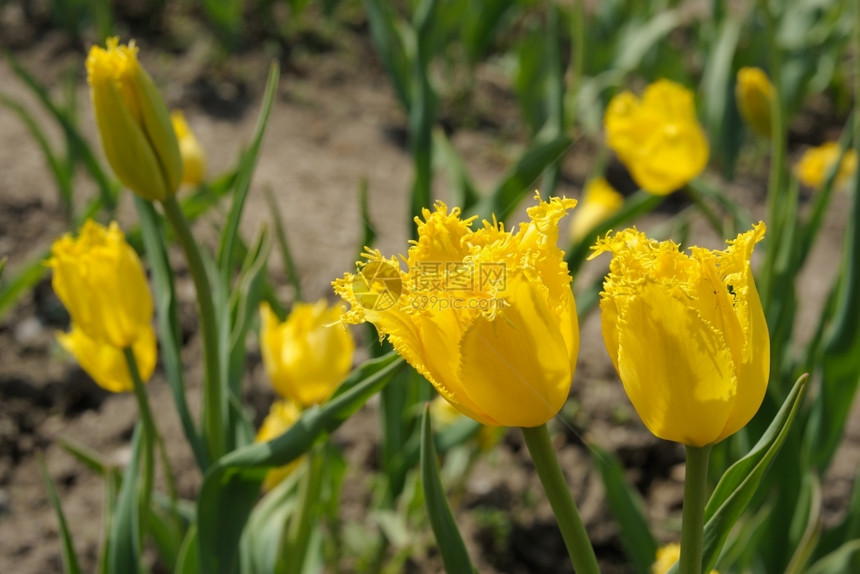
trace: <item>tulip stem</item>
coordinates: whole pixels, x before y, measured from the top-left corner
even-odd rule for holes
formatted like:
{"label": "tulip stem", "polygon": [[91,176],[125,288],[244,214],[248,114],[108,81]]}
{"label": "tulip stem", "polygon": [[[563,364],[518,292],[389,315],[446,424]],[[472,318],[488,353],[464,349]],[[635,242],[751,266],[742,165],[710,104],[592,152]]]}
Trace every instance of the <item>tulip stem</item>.
{"label": "tulip stem", "polygon": [[704,513],[707,500],[707,473],[711,446],[697,447],[687,445],[686,450],[687,457],[682,517],[681,552],[679,562],[679,574],[701,574],[702,569],[703,549]]}
{"label": "tulip stem", "polygon": [[203,423],[211,462],[217,461],[224,449],[223,413],[224,409],[218,361],[218,338],[215,320],[216,316],[208,275],[198,246],[192,235],[181,208],[173,195],[162,201],[165,214],[178,238],[186,257],[191,275],[195,286],[199,320],[203,339],[202,349],[204,361],[204,400]]}
{"label": "tulip stem", "polygon": [[147,500],[152,489],[153,471],[153,447],[158,449],[163,467],[169,495],[171,499],[173,518],[177,525],[182,523],[178,513],[178,496],[172,469],[167,456],[166,447],[161,436],[156,427],[142,379],[140,375],[135,356],[131,347],[125,347],[123,352],[132,380],[140,414],[143,425],[147,456],[145,491],[147,495]]}
{"label": "tulip stem", "polygon": [[523,435],[537,472],[548,498],[576,573],[581,574],[600,574],[598,563],[583,522],[572,497],[554,451],[546,424],[536,427],[522,429]]}

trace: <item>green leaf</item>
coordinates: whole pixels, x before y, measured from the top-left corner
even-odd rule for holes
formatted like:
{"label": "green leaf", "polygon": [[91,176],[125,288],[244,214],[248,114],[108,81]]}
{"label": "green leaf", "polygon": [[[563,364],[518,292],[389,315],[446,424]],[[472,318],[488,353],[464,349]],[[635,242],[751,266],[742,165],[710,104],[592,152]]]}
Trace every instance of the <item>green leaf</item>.
{"label": "green leaf", "polygon": [[480,195],[471,180],[462,157],[453,146],[441,128],[435,128],[433,134],[433,142],[434,148],[433,157],[438,167],[443,168],[447,177],[451,198],[451,204],[461,207],[462,211],[467,211],[479,201]]}
{"label": "green leaf", "polygon": [[731,528],[747,507],[764,475],[783,443],[805,394],[807,375],[803,375],[797,381],[777,414],[766,431],[749,453],[729,468],[723,475],[709,500],[705,510],[705,523],[703,550],[704,564],[704,572],[713,568]]}
{"label": "green leaf", "polygon": [[242,155],[236,176],[232,205],[221,234],[219,245],[219,267],[223,284],[228,285],[231,263],[239,232],[239,225],[255,167],[258,158],[275,94],[277,89],[279,76],[279,67],[277,62],[273,62],[270,68],[261,108],[250,146]]}
{"label": "green leaf", "polygon": [[421,474],[426,506],[430,522],[447,572],[467,573],[475,571],[447,501],[444,489],[440,479],[438,470],[429,410],[429,405],[425,405],[422,422],[421,463]]}
{"label": "green leaf", "polygon": [[41,456],[38,456],[38,462],[48,493],[51,504],[53,508],[59,524],[60,536],[62,543],[62,550],[64,569],[65,574],[79,574],[82,572],[79,566],[72,539],[55,485],[49,473]]}
{"label": "green leaf", "polygon": [[814,563],[806,572],[806,574],[844,574],[851,571],[854,566],[856,557],[860,555],[860,539],[855,539],[846,542],[836,550]]}
{"label": "green leaf", "polygon": [[184,533],[181,527],[175,523],[171,516],[166,516],[156,509],[154,505],[150,505],[146,510],[148,532],[152,537],[161,560],[170,572],[174,571],[184,538]]}
{"label": "green leaf", "polygon": [[178,554],[174,574],[198,574],[200,571],[198,561],[197,536],[197,528],[196,524],[192,524],[187,533],[183,541]]}
{"label": "green leaf", "polygon": [[388,2],[381,2],[377,0],[364,0],[365,8],[373,42],[377,54],[391,79],[398,97],[406,110],[410,109],[412,99],[410,77],[410,59],[406,51],[403,40],[398,29],[397,20]]}
{"label": "green leaf", "polygon": [[[285,273],[289,281],[293,288],[295,301],[303,301],[301,285],[301,279],[294,261],[287,237],[282,215],[270,187],[267,186],[264,190],[264,194],[271,214],[275,224],[275,235]],[[366,180],[363,179],[365,192],[366,190]]]}
{"label": "green leaf", "polygon": [[241,565],[240,571],[244,574],[269,574],[275,572],[286,525],[298,506],[297,496],[299,481],[306,471],[305,467],[299,467],[271,490],[257,503],[250,515],[240,541]]}
{"label": "green leaf", "polygon": [[471,210],[470,215],[477,215],[483,219],[490,219],[494,213],[501,220],[514,210],[523,198],[534,191],[531,187],[544,170],[558,160],[566,151],[572,142],[571,138],[567,135],[562,135],[545,142],[535,141],[532,147],[523,154],[515,165],[511,167],[489,197],[483,199]]}
{"label": "green leaf", "polygon": [[139,468],[143,445],[145,441],[142,423],[138,421],[133,436],[131,458],[125,473],[115,511],[112,519],[109,552],[109,572],[125,572],[131,574],[140,572],[141,546],[142,535],[140,529],[141,523],[139,513]]}
{"label": "green leaf", "polygon": [[0,320],[8,312],[21,296],[33,289],[37,283],[43,279],[48,273],[48,267],[44,264],[50,254],[46,252],[40,255],[26,263],[20,268],[7,280],[0,281]]}
{"label": "green leaf", "polygon": [[653,47],[657,46],[671,31],[681,24],[681,19],[679,13],[673,9],[659,12],[644,24],[631,24],[625,31],[624,37],[619,39],[617,44],[619,50],[612,68],[623,70],[628,73],[634,71],[640,66],[643,59]]}
{"label": "green leaf", "polygon": [[609,507],[620,529],[620,535],[626,552],[637,572],[641,574],[650,574],[657,548],[657,544],[651,532],[644,510],[644,503],[638,492],[630,486],[625,477],[623,467],[613,454],[594,444],[589,444],[589,448],[592,452],[592,459],[601,475]]}
{"label": "green leaf", "polygon": [[231,574],[238,564],[238,545],[242,531],[252,508],[258,497],[260,486],[269,468],[286,464],[309,450],[321,435],[332,432],[360,408],[374,394],[384,387],[404,363],[394,352],[380,358],[366,362],[349,375],[326,404],[306,410],[286,433],[268,442],[251,444],[223,456],[205,475],[198,502],[198,556],[201,574]]}
{"label": "green leaf", "polygon": [[795,519],[792,525],[792,530],[800,530],[800,534],[792,535],[794,551],[786,569],[786,574],[801,574],[807,571],[807,566],[813,554],[821,534],[822,526],[822,499],[820,482],[816,474],[808,471],[803,477],[804,481],[795,509]]}

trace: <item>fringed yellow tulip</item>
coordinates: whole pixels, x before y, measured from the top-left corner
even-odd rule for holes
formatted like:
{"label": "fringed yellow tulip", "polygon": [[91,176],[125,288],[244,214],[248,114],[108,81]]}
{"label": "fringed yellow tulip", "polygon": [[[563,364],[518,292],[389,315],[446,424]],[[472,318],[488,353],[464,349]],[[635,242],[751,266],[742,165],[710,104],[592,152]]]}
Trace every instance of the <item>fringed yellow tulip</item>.
{"label": "fringed yellow tulip", "polygon": [[182,111],[176,110],[171,113],[171,121],[178,140],[182,164],[182,185],[196,186],[203,180],[206,169],[206,158],[205,153],[194,133],[188,125]]}
{"label": "fringed yellow tulip", "polygon": [[598,225],[615,213],[623,206],[624,197],[618,192],[601,176],[588,181],[584,189],[582,202],[574,213],[570,229],[570,241],[574,243],[581,241],[584,237]]}
{"label": "fringed yellow tulip", "polygon": [[[840,147],[837,142],[827,142],[817,147],[811,148],[805,151],[795,168],[796,175],[802,184],[817,189],[823,187],[828,173],[839,159]],[[834,181],[834,189],[842,189],[847,185],[857,171],[858,159],[854,149],[849,148],[845,152]]]}
{"label": "fringed yellow tulip", "polygon": [[138,63],[137,48],[133,42],[120,46],[117,38],[109,38],[106,49],[96,46],[92,47],[86,61],[93,108],[106,157],[120,181],[138,195],[150,201],[166,199],[178,190],[182,174],[182,164],[178,142],[162,97],[149,75]]}
{"label": "fringed yellow tulip", "polygon": [[708,161],[709,151],[707,139],[696,117],[693,94],[682,86],[667,80],[660,80],[648,86],[640,100],[630,92],[625,91],[614,97],[608,105],[604,120],[607,137],[607,144],[618,156],[639,186],[652,194],[665,195],[683,186],[703,171]]}
{"label": "fringed yellow tulip", "polygon": [[67,234],[54,242],[47,265],[53,269],[53,288],[70,313],[73,323],[90,338],[99,343],[108,344],[120,349],[134,345],[147,330],[151,330],[150,322],[153,314],[153,304],[141,262],[134,250],[126,243],[123,233],[115,222],[107,228],[89,219],[82,227],[77,240]]}
{"label": "fringed yellow tulip", "polygon": [[[88,373],[98,385],[108,391],[116,393],[133,391],[134,387],[127,363],[121,348],[92,339],[81,329],[73,324],[70,332],[56,335],[62,347],[74,356],[84,371]],[[157,351],[156,337],[152,328],[148,326],[140,332],[132,347],[141,380],[145,382],[151,377],[156,363]]]}
{"label": "fringed yellow tulip", "polygon": [[769,342],[767,325],[749,265],[754,245],[764,236],[765,226],[760,222],[752,230],[738,236],[724,252],[693,247],[690,255],[681,252],[673,241],[658,242],[631,228],[599,241],[595,253],[611,252],[613,257],[601,296],[602,328],[606,348],[633,405],[648,429],[658,437],[698,447],[716,443],[742,428],[758,410],[765,393],[769,372]]}
{"label": "fringed yellow tulip", "polygon": [[[301,415],[300,409],[295,402],[283,400],[278,400],[271,405],[270,411],[264,420],[255,439],[255,442],[265,442],[276,438],[288,430]],[[269,491],[291,474],[304,458],[299,458],[283,466],[272,469],[267,473],[262,486],[264,491]]]}
{"label": "fringed yellow tulip", "polygon": [[333,283],[336,292],[352,305],[344,320],[351,323],[371,322],[391,342],[400,355],[432,383],[439,393],[465,414],[486,425],[534,427],[542,425],[559,411],[568,396],[579,347],[579,333],[570,276],[557,242],[559,221],[576,200],[553,198],[527,210],[531,221],[520,225],[516,232],[506,232],[501,224],[485,222],[476,232],[471,229],[474,218],[461,220],[459,207],[449,212],[444,203],[438,201],[433,212],[425,208],[422,219],[416,218],[418,237],[404,259],[408,270],[402,272],[396,258],[384,258],[378,250],[367,250],[356,274],[347,274]]}
{"label": "fringed yellow tulip", "polygon": [[260,339],[263,362],[274,387],[280,395],[305,407],[325,401],[332,393],[351,368],[354,346],[353,340],[349,332],[339,321],[343,310],[341,306],[328,306],[324,299],[313,304],[296,303],[286,321],[280,322],[267,303],[261,305],[261,326]]}
{"label": "fringed yellow tulip", "polygon": [[759,68],[753,67],[743,67],[738,72],[735,93],[737,106],[743,119],[756,133],[765,138],[771,138],[771,105],[774,95],[774,89],[765,72]]}
{"label": "fringed yellow tulip", "polygon": [[[656,560],[652,567],[652,574],[667,574],[673,565],[679,560],[681,549],[680,544],[673,543],[662,546],[658,549],[656,555]],[[715,570],[711,570],[709,574],[720,574]]]}

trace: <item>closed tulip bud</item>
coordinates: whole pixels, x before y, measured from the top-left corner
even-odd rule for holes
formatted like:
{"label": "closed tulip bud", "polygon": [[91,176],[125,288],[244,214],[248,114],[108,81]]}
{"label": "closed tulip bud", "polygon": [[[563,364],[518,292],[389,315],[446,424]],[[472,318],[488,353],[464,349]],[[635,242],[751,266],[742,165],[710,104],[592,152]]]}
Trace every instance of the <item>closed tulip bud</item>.
{"label": "closed tulip bud", "polygon": [[[679,561],[681,550],[680,544],[673,543],[662,546],[658,549],[656,555],[656,560],[652,566],[652,574],[667,574],[675,563]],[[715,570],[711,570],[709,574],[720,574]]]}
{"label": "closed tulip bud", "polygon": [[[70,332],[57,334],[60,345],[75,357],[83,370],[101,387],[108,391],[116,393],[133,391],[134,386],[125,357],[121,348],[93,339],[73,323]],[[141,380],[147,382],[154,370],[157,356],[157,347],[155,334],[152,328],[148,326],[140,332],[137,339],[131,346],[134,354]]]}
{"label": "closed tulip bud", "polygon": [[[269,414],[265,417],[254,442],[265,442],[277,438],[291,428],[301,414],[299,407],[293,401],[278,400],[272,404]],[[302,457],[283,466],[271,469],[266,475],[262,487],[264,491],[269,491],[291,474],[302,461]]]}
{"label": "closed tulip bud", "polygon": [[182,185],[196,186],[203,180],[206,169],[206,160],[205,153],[198,140],[188,125],[181,111],[176,110],[171,113],[171,121],[178,140],[180,153],[182,161]]}
{"label": "closed tulip bud", "polygon": [[105,155],[119,180],[136,194],[150,201],[163,200],[175,194],[181,181],[182,165],[178,142],[162,97],[151,78],[138,62],[137,49],[133,42],[120,46],[117,38],[109,38],[106,49],[96,46],[92,46],[86,61],[92,103]]}
{"label": "closed tulip bud", "polygon": [[576,200],[553,198],[528,209],[530,222],[521,224],[516,231],[505,231],[501,224],[487,222],[477,231],[471,229],[474,218],[460,219],[460,210],[438,202],[433,212],[425,208],[422,219],[416,218],[418,237],[407,252],[406,271],[400,269],[397,258],[384,258],[379,251],[368,249],[356,275],[348,273],[333,283],[336,292],[352,305],[344,320],[353,324],[369,320],[407,362],[433,384],[437,391],[458,409],[475,420],[487,425],[537,427],[558,413],[569,393],[579,347],[579,332],[570,276],[561,250],[557,246],[559,221]]}
{"label": "closed tulip bud", "polygon": [[703,171],[707,164],[709,153],[708,141],[696,117],[693,93],[682,86],[667,80],[660,80],[647,87],[641,99],[626,91],[615,96],[608,105],[604,119],[608,145],[628,169],[632,177],[641,188],[655,195],[666,195],[683,186]]}
{"label": "closed tulip bud", "polygon": [[746,124],[762,137],[771,138],[771,105],[774,95],[773,87],[764,71],[755,67],[743,67],[738,72],[735,93],[737,105],[741,115]]}
{"label": "closed tulip bud", "polygon": [[142,264],[135,251],[126,243],[123,233],[115,222],[107,228],[89,219],[84,223],[77,239],[67,234],[54,242],[47,265],[53,270],[52,287],[71,315],[73,323],[90,338],[99,343],[107,344],[120,349],[134,345],[146,331],[151,330],[150,322],[153,314],[153,305]]}
{"label": "closed tulip bud", "polygon": [[601,295],[602,329],[606,348],[633,405],[646,427],[659,438],[699,447],[719,442],[744,426],[758,410],[765,394],[769,373],[769,342],[767,325],[752,275],[750,260],[754,246],[765,234],[765,225],[759,222],[752,230],[738,236],[724,252],[693,247],[690,255],[681,252],[673,241],[658,242],[631,228],[598,241],[595,254],[610,252],[613,256]]}
{"label": "closed tulip bud", "polygon": [[623,206],[624,197],[618,192],[601,176],[588,181],[585,187],[582,201],[574,213],[570,229],[570,241],[575,243],[580,241],[599,224],[603,222],[615,213]]}
{"label": "closed tulip bud", "polygon": [[[801,183],[809,187],[819,189],[823,187],[828,173],[838,161],[840,153],[840,145],[835,142],[827,142],[819,146],[811,148],[805,151],[795,168],[795,173]],[[835,189],[843,189],[851,180],[857,171],[858,159],[854,149],[849,148],[846,151],[840,164],[833,184]]]}
{"label": "closed tulip bud", "polygon": [[341,307],[328,305],[324,299],[313,304],[297,303],[285,321],[281,322],[267,303],[263,303],[260,308],[261,318],[260,342],[263,361],[267,373],[276,391],[283,397],[294,401],[303,407],[321,403],[329,397],[351,368],[354,349],[354,342],[348,330],[340,323]]}

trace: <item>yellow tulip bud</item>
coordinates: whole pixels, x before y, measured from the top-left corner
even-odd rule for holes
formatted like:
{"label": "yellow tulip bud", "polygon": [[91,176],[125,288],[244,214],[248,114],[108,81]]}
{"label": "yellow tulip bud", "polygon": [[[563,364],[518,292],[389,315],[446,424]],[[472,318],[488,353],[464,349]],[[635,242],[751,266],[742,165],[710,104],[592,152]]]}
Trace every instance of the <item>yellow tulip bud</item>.
{"label": "yellow tulip bud", "polygon": [[570,229],[570,242],[575,243],[580,241],[598,225],[615,213],[623,206],[624,197],[618,192],[601,176],[588,181],[584,189],[582,202],[574,213]]}
{"label": "yellow tulip bud", "polygon": [[[264,420],[254,442],[266,442],[278,437],[287,431],[301,415],[299,407],[292,401],[279,400],[273,403],[268,414]],[[266,475],[262,487],[264,491],[269,491],[291,474],[302,461],[303,456],[283,466],[271,469]]]}
{"label": "yellow tulip bud", "polygon": [[751,230],[738,236],[724,252],[693,247],[690,255],[681,252],[675,242],[655,242],[633,228],[598,241],[595,254],[611,252],[613,257],[601,296],[602,328],[606,348],[633,405],[647,428],[659,438],[699,447],[718,442],[745,426],[759,408],[765,394],[769,371],[769,346],[768,329],[749,265],[754,245],[765,235],[765,224],[759,223]]}
{"label": "yellow tulip bud", "polygon": [[[795,168],[795,173],[801,183],[809,187],[819,189],[823,187],[828,173],[839,159],[840,147],[837,142],[827,142],[817,147],[811,148],[805,151]],[[858,159],[854,149],[848,148],[844,155],[835,178],[834,189],[843,189],[851,180],[857,171]]]}
{"label": "yellow tulip bud", "polygon": [[89,219],[83,225],[76,240],[67,234],[54,242],[47,265],[53,269],[52,285],[57,295],[66,307],[75,325],[89,337],[97,342],[111,345],[120,349],[134,345],[146,330],[151,329],[150,323],[153,313],[153,304],[141,262],[134,250],[126,243],[123,233],[115,222],[106,228]]}
{"label": "yellow tulip bud", "polygon": [[438,392],[466,415],[486,425],[534,427],[543,424],[558,412],[568,396],[579,347],[579,333],[575,305],[563,252],[557,246],[559,221],[577,201],[554,197],[527,210],[531,221],[520,225],[516,232],[505,231],[501,224],[485,222],[476,232],[470,228],[475,218],[461,220],[459,207],[449,213],[445,204],[438,201],[433,212],[426,208],[418,220],[418,238],[408,251],[406,272],[400,269],[397,258],[384,258],[379,251],[367,249],[365,263],[357,263],[358,273],[345,275],[333,283],[336,292],[352,305],[344,320],[351,323],[370,321],[408,363],[432,383]]}
{"label": "yellow tulip bud", "polygon": [[[667,574],[673,565],[679,560],[681,549],[680,544],[673,543],[662,546],[658,549],[656,555],[656,560],[652,567],[652,574]],[[709,574],[720,574],[715,570],[711,570]]]}
{"label": "yellow tulip bud", "polygon": [[182,185],[196,186],[203,180],[206,169],[206,160],[205,153],[198,140],[188,125],[182,112],[177,109],[171,113],[171,121],[178,140],[180,153],[182,161]]}
{"label": "yellow tulip bud", "polygon": [[104,151],[110,165],[121,182],[135,193],[150,201],[166,199],[177,191],[181,180],[182,164],[177,140],[161,95],[150,77],[137,60],[137,48],[133,42],[120,46],[117,38],[108,38],[106,50],[96,45],[92,47],[86,61],[92,103]]}
{"label": "yellow tulip bud", "polygon": [[764,71],[755,67],[743,67],[738,72],[735,93],[737,105],[743,120],[759,135],[769,139],[771,135],[771,105],[774,95],[773,87]]}
{"label": "yellow tulip bud", "polygon": [[[134,387],[125,357],[121,348],[91,338],[73,323],[70,332],[56,335],[62,347],[75,357],[83,370],[89,374],[98,385],[108,391],[116,393],[133,391]],[[137,340],[131,345],[142,381],[147,382],[154,370],[157,354],[157,347],[155,334],[152,327],[148,326],[140,332]]]}
{"label": "yellow tulip bud", "polygon": [[682,86],[667,80],[659,80],[646,88],[641,100],[629,92],[623,92],[614,97],[608,105],[604,119],[608,145],[617,155],[640,187],[654,195],[666,195],[686,184],[704,170],[707,164],[709,153],[708,141],[696,117],[693,93]]}
{"label": "yellow tulip bud", "polygon": [[324,299],[312,304],[296,303],[285,322],[280,321],[266,302],[260,306],[261,318],[260,345],[265,368],[274,387],[280,395],[305,407],[323,402],[329,397],[351,368],[354,349],[354,342],[349,332],[340,322],[340,316],[343,310],[340,306],[328,306]]}

